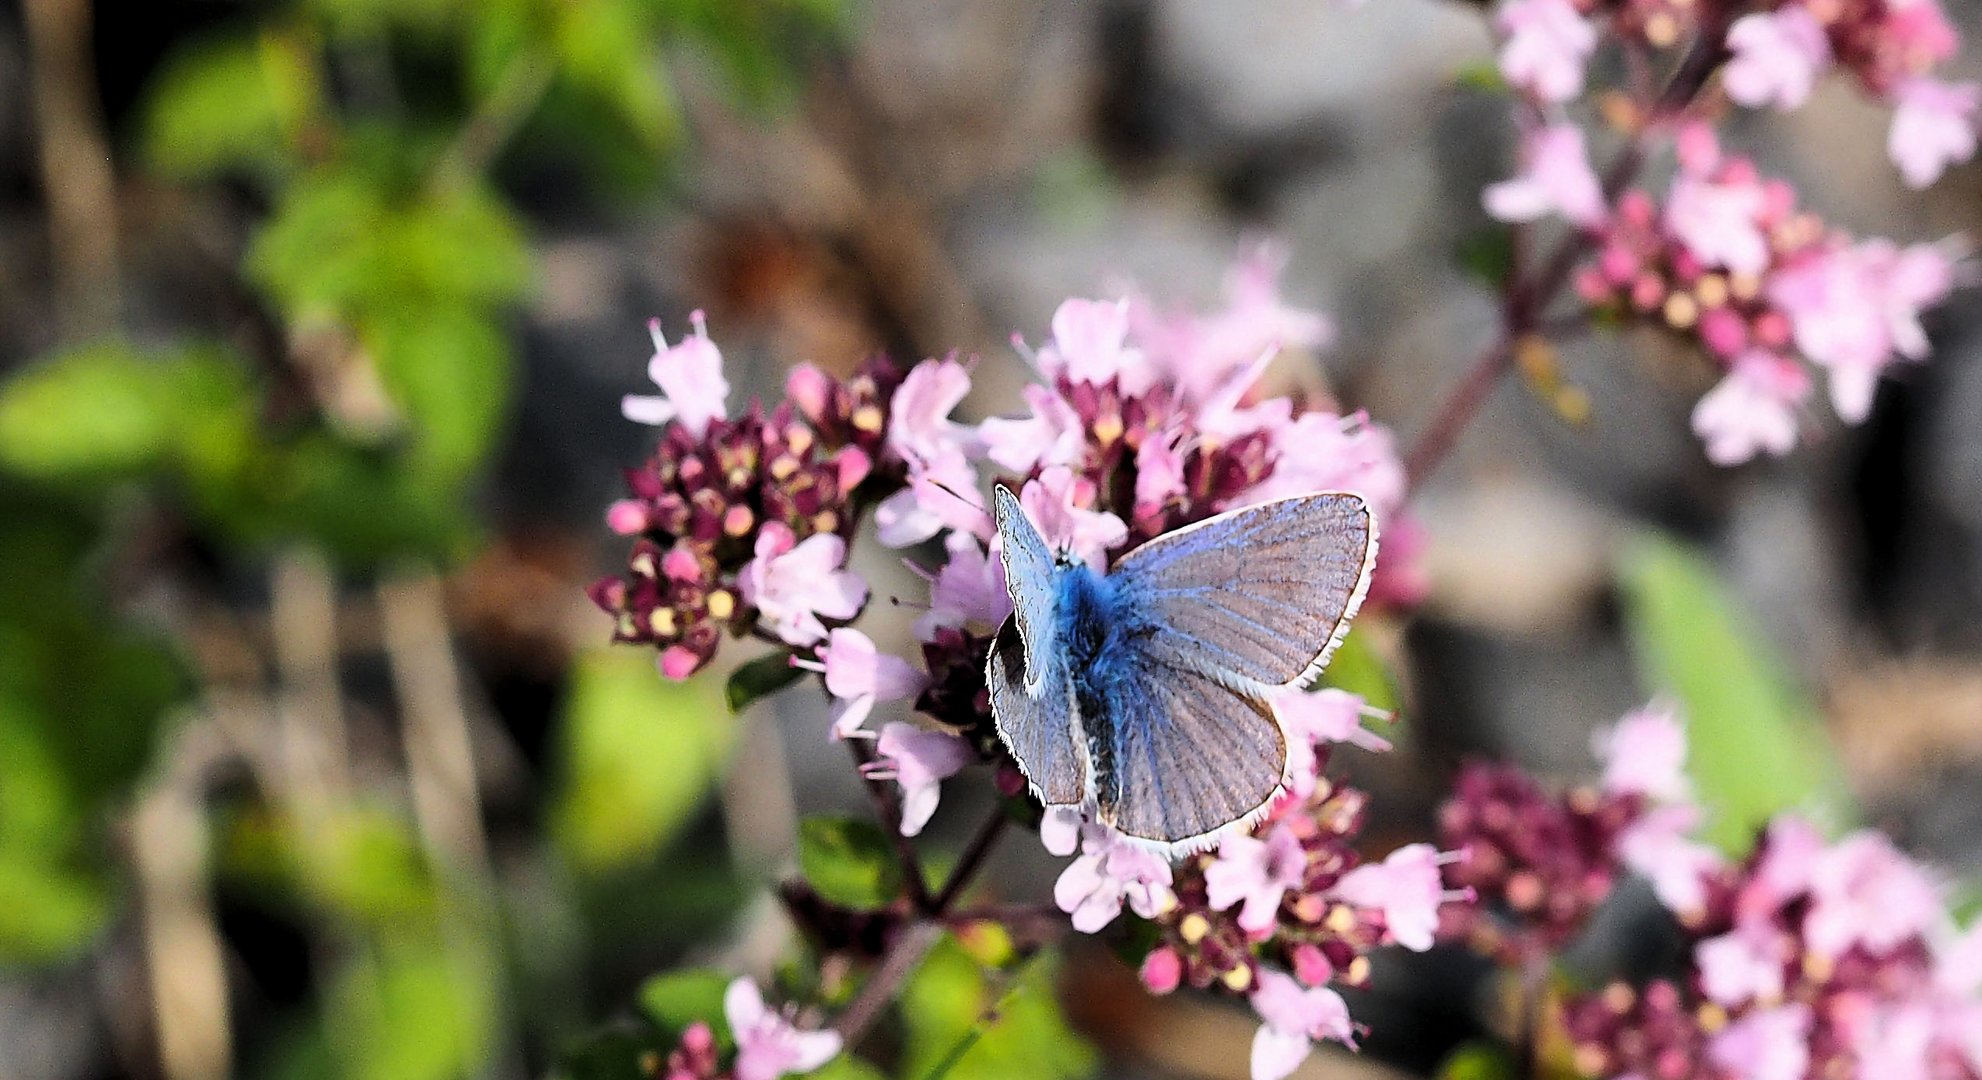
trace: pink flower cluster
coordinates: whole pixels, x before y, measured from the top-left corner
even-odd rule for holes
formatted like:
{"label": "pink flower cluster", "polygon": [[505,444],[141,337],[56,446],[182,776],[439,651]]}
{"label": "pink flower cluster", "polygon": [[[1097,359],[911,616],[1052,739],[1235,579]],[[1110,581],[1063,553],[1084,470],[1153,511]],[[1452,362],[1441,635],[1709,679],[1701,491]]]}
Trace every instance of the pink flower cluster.
{"label": "pink flower cluster", "polygon": [[1819,78],[1834,67],[1850,73],[1867,92],[1895,109],[1887,151],[1909,185],[1919,189],[1930,185],[1949,167],[1969,160],[1976,153],[1977,109],[1982,91],[1974,82],[1948,82],[1936,73],[1957,52],[1961,39],[1937,0],[1778,0],[1753,6],[1720,0],[1502,0],[1494,21],[1501,38],[1499,66],[1505,79],[1539,105],[1561,105],[1584,94],[1588,68],[1606,33],[1633,48],[1665,49],[1716,34],[1727,54],[1720,88],[1734,103],[1753,108],[1796,109],[1806,102]]}
{"label": "pink flower cluster", "polygon": [[[646,465],[626,474],[631,495],[608,510],[608,525],[635,540],[627,572],[596,583],[592,598],[616,618],[616,638],[654,646],[664,675],[682,679],[710,662],[725,630],[778,643],[796,666],[817,673],[834,705],[831,738],[876,739],[865,727],[877,706],[899,702],[935,720],[938,731],[896,721],[882,725],[863,772],[902,785],[902,832],[918,833],[939,804],[941,782],[977,758],[1003,755],[990,722],[984,674],[990,639],[1011,610],[984,492],[993,475],[1010,483],[1048,538],[1101,566],[1137,543],[1235,506],[1313,490],[1354,490],[1371,499],[1386,524],[1386,554],[1370,597],[1373,604],[1412,603],[1425,587],[1411,556],[1417,526],[1403,510],[1405,479],[1389,432],[1358,414],[1343,416],[1320,404],[1260,395],[1257,383],[1282,347],[1317,348],[1331,335],[1327,320],[1281,301],[1279,254],[1260,247],[1230,272],[1225,307],[1206,315],[1166,310],[1143,298],[1065,301],[1054,315],[1051,338],[1034,350],[1018,344],[1044,380],[1025,389],[1026,414],[966,424],[953,415],[971,391],[971,366],[953,357],[925,360],[903,374],[879,360],[842,382],[804,365],[790,374],[784,403],[729,418],[720,355],[698,314],[694,334],[671,347],[658,334],[650,374],[662,394],[626,399],[628,418],[664,425],[659,447]],[[914,625],[922,663],[882,652],[871,637],[847,625],[863,610],[870,588],[847,564],[848,544],[869,512],[881,543],[897,548],[940,540],[943,561],[921,572],[931,585],[927,610]]]}
{"label": "pink flower cluster", "polygon": [[1646,190],[1627,190],[1597,233],[1595,258],[1576,278],[1584,301],[1615,316],[1651,321],[1695,338],[1726,373],[1696,407],[1692,422],[1713,461],[1733,465],[1761,453],[1781,455],[1794,446],[1800,426],[1799,413],[1813,385],[1808,364],[1824,373],[1834,411],[1850,424],[1866,419],[1878,378],[1895,363],[1925,358],[1929,345],[1920,321],[1924,310],[1944,300],[1955,286],[1957,253],[1947,244],[1899,247],[1883,239],[1856,241],[1799,208],[1788,184],[1763,177],[1747,159],[1723,154],[1703,126],[1681,132],[1680,169],[1661,208]]}
{"label": "pink flower cluster", "polygon": [[1632,140],[1672,135],[1679,169],[1662,199],[1641,188],[1606,194],[1592,168],[1583,131],[1560,108],[1585,92],[1589,62],[1608,36],[1634,55],[1681,46],[1719,66],[1719,87],[1729,100],[1750,107],[1798,108],[1825,71],[1840,68],[1895,109],[1888,150],[1908,184],[1922,188],[1974,154],[1981,86],[1940,80],[1934,73],[1958,48],[1959,38],[1937,0],[1789,0],[1750,5],[1717,0],[1504,0],[1497,10],[1501,74],[1530,101],[1517,175],[1486,190],[1483,202],[1494,217],[1519,224],[1557,215],[1581,230],[1595,255],[1574,279],[1583,300],[1603,314],[1656,323],[1697,339],[1722,372],[1720,383],[1696,406],[1692,422],[1713,462],[1729,466],[1763,454],[1783,455],[1796,443],[1814,368],[1823,372],[1836,413],[1849,424],[1866,417],[1879,376],[1898,361],[1923,359],[1928,349],[1919,315],[1946,298],[1956,281],[1951,245],[1898,245],[1882,239],[1857,241],[1799,208],[1788,184],[1762,177],[1746,158],[1722,152],[1707,124],[1712,114],[1708,66],[1695,92],[1672,99],[1633,85],[1630,108],[1605,110]]}
{"label": "pink flower cluster", "polygon": [[1388,744],[1362,727],[1365,716],[1380,715],[1346,691],[1289,692],[1274,703],[1295,747],[1288,791],[1251,832],[1228,832],[1215,850],[1175,866],[1140,844],[1069,814],[1055,814],[1042,824],[1041,838],[1055,854],[1081,853],[1060,877],[1054,898],[1080,932],[1097,933],[1127,910],[1154,924],[1159,941],[1142,962],[1141,979],[1153,993],[1170,993],[1185,984],[1248,997],[1262,1021],[1252,1050],[1252,1080],[1278,1080],[1292,1072],[1320,1039],[1354,1045],[1357,1030],[1333,982],[1360,985],[1369,975],[1368,951],[1391,943],[1422,952],[1433,944],[1443,905],[1471,897],[1465,890],[1447,888],[1443,869],[1453,858],[1424,843],[1401,847],[1380,863],[1363,863],[1352,843],[1362,827],[1367,796],[1322,775],[1331,743],[1346,742],[1384,750]]}
{"label": "pink flower cluster", "polygon": [[1634,872],[1650,879],[1662,901],[1685,919],[1704,916],[1711,876],[1721,865],[1713,850],[1688,838],[1700,815],[1687,796],[1684,733],[1674,714],[1656,704],[1625,717],[1598,741],[1608,765],[1600,784],[1551,797],[1528,775],[1512,767],[1474,763],[1463,768],[1440,815],[1441,843],[1466,854],[1449,877],[1478,894],[1479,905],[1451,908],[1441,931],[1445,937],[1465,940],[1477,951],[1512,964],[1555,951],[1576,937],[1623,877]]}
{"label": "pink flower cluster", "polygon": [[[1982,1068],[1982,926],[1960,931],[1949,913],[1948,889],[1935,873],[1900,853],[1883,834],[1861,829],[1830,843],[1801,818],[1776,818],[1749,860],[1715,875],[1709,918],[1692,925],[1691,965],[1683,981],[1653,984],[1641,993],[1620,985],[1564,1003],[1564,1021],[1586,1074],[1601,1077],[1682,1075],[1721,1080],[1887,1080],[1976,1080]],[[1691,1062],[1688,1072],[1673,1074],[1666,1060]]]}

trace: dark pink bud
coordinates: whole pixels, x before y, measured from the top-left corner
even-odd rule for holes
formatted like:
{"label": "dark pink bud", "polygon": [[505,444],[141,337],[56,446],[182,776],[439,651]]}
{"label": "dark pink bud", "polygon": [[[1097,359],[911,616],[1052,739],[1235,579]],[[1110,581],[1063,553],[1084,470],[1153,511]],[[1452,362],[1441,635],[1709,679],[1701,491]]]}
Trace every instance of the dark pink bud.
{"label": "dark pink bud", "polygon": [[1708,310],[1701,316],[1698,326],[1698,332],[1705,345],[1717,355],[1724,359],[1731,359],[1739,355],[1748,347],[1748,326],[1743,318],[1730,309],[1723,307]]}
{"label": "dark pink bud", "polygon": [[680,645],[673,645],[662,651],[658,661],[659,669],[664,676],[675,681],[683,681],[699,667],[701,660],[692,650]]}
{"label": "dark pink bud", "polygon": [[1291,957],[1294,975],[1303,984],[1312,987],[1324,986],[1334,976],[1334,967],[1318,947],[1312,944],[1304,943],[1292,949]]}
{"label": "dark pink bud", "polygon": [[691,551],[683,547],[676,547],[667,552],[662,561],[662,570],[666,577],[676,582],[691,583],[698,581],[702,576],[700,563]]}
{"label": "dark pink bud", "polygon": [[1154,950],[1145,958],[1140,971],[1141,981],[1152,994],[1167,995],[1177,989],[1181,982],[1183,967],[1181,959],[1175,949],[1165,946]]}

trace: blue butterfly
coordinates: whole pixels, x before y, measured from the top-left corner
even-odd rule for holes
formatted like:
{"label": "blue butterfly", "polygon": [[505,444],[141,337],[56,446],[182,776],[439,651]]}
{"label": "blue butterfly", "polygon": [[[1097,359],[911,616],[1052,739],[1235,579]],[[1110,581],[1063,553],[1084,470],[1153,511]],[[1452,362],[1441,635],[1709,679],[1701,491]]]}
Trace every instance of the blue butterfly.
{"label": "blue butterfly", "polygon": [[1226,827],[1258,820],[1282,788],[1287,764],[1287,740],[1268,700],[1273,691],[1307,684],[1321,672],[1367,592],[1376,552],[1376,528],[1366,500],[1352,493],[1322,493],[1279,499],[1231,511],[1153,539],[1125,555],[1103,576],[1065,552],[1053,552],[1009,489],[1000,484],[993,495],[1007,583],[1015,611],[996,637],[986,669],[996,729],[1042,804],[1078,807],[1124,834],[1175,855],[1208,847]]}

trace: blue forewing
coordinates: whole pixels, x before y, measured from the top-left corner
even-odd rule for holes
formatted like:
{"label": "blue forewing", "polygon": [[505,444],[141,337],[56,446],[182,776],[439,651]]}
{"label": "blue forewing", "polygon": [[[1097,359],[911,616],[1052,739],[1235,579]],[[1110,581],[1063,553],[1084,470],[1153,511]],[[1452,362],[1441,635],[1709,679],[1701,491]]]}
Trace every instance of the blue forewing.
{"label": "blue forewing", "polygon": [[1365,499],[1350,493],[1316,493],[1234,510],[1150,541],[1120,559],[1107,575],[1096,575],[1083,562],[1054,554],[1008,490],[1000,486],[994,495],[1014,618],[999,635],[987,671],[997,729],[1039,798],[1049,805],[1082,805],[1121,832],[1176,852],[1207,846],[1225,827],[1261,814],[1282,785],[1287,758],[1285,737],[1267,699],[1272,690],[1305,684],[1319,674],[1366,592],[1376,547],[1376,530]]}

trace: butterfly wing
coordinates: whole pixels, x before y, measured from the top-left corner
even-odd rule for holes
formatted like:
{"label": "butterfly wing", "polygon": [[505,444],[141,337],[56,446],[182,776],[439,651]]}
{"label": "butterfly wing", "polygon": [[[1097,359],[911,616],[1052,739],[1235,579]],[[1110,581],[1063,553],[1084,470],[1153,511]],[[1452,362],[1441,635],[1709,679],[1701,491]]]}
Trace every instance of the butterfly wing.
{"label": "butterfly wing", "polygon": [[1287,758],[1285,737],[1269,705],[1257,695],[1233,690],[1203,673],[1149,661],[1145,655],[1134,678],[1124,681],[1110,704],[1114,723],[1113,754],[1096,769],[1100,818],[1126,835],[1166,846],[1173,855],[1208,847],[1224,827],[1249,821],[1263,813],[1281,787]]}
{"label": "butterfly wing", "polygon": [[1119,560],[1110,575],[1123,607],[1148,625],[1140,647],[1156,664],[1197,672],[1228,684],[1256,690],[1307,683],[1322,670],[1366,593],[1376,551],[1376,527],[1366,500],[1350,493],[1320,493],[1276,500],[1222,514],[1148,542]]}
{"label": "butterfly wing", "polygon": [[1013,614],[995,639],[986,669],[995,724],[999,734],[1041,801],[1050,805],[1081,804],[1089,791],[1086,753],[1077,734],[1080,730],[1068,661],[1057,640],[1055,559],[1046,541],[1026,516],[1020,503],[1009,489],[999,484],[993,493],[1007,589],[1013,602]]}
{"label": "butterfly wing", "polygon": [[1076,733],[1080,730],[1072,684],[1063,653],[1038,653],[1047,669],[1039,674],[1036,689],[1028,689],[1029,677],[1025,653],[1015,620],[1007,622],[994,641],[986,671],[995,728],[1041,802],[1048,805],[1080,805],[1088,797],[1088,771],[1085,751]]}
{"label": "butterfly wing", "polygon": [[1027,517],[1017,497],[1001,483],[994,490],[995,519],[1000,538],[1006,588],[1013,602],[1013,617],[1027,664],[1027,689],[1038,691],[1042,675],[1050,666],[1038,662],[1055,647],[1055,610],[1057,606],[1053,554],[1045,539]]}

